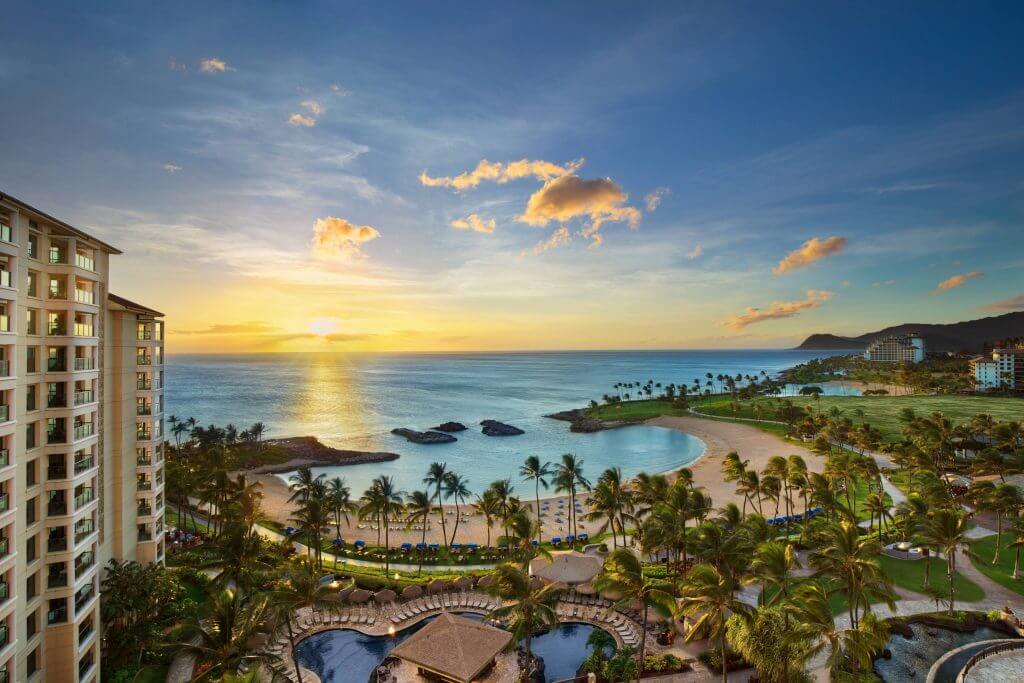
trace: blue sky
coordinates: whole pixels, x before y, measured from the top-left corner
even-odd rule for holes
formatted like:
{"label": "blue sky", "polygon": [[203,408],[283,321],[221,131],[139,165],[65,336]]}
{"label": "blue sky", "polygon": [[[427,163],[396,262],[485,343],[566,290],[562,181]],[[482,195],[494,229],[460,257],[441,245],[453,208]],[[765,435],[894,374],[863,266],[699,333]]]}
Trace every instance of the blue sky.
{"label": "blue sky", "polygon": [[[0,188],[103,237],[126,250],[115,266],[115,288],[168,312],[172,350],[624,348],[784,346],[811,332],[859,333],[895,323],[953,321],[1024,308],[1024,228],[1024,10],[1014,3],[541,3],[102,3],[15,3],[6,11],[7,39],[0,61],[4,163],[0,165]],[[546,161],[553,169],[457,187],[443,180],[477,168],[481,162]],[[800,266],[778,272],[780,261],[815,238]]]}

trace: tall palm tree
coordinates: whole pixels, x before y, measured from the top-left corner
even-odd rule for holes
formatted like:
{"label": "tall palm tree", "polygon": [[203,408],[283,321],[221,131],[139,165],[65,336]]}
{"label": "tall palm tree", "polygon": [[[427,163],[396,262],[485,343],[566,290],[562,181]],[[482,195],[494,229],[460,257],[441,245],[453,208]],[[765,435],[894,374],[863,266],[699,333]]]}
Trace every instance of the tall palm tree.
{"label": "tall palm tree", "polygon": [[513,648],[517,642],[523,642],[528,661],[533,662],[531,643],[533,635],[539,630],[556,627],[560,621],[556,612],[557,604],[564,590],[556,584],[548,584],[539,588],[535,588],[527,571],[513,564],[506,563],[498,566],[493,575],[494,581],[488,591],[493,595],[508,603],[490,612],[489,619],[502,622],[513,635]]}
{"label": "tall palm tree", "polygon": [[726,622],[730,613],[747,614],[749,607],[737,599],[738,583],[734,578],[721,572],[714,565],[701,563],[695,566],[685,575],[679,585],[679,596],[678,613],[683,616],[697,618],[685,636],[687,642],[697,639],[700,634],[704,634],[709,639],[718,641],[722,667],[721,680],[726,683],[727,679],[727,668],[725,636],[726,632]]}
{"label": "tall palm tree", "polygon": [[508,546],[510,557],[517,559],[524,569],[534,557],[538,555],[550,556],[550,552],[541,546],[535,546],[536,528],[539,524],[539,520],[532,516],[523,508],[519,508],[510,515],[505,521],[505,534],[499,538],[499,545],[503,544]]}
{"label": "tall palm tree", "polygon": [[442,541],[448,550],[448,543],[442,497],[442,489],[448,472],[446,463],[440,462],[435,462],[430,465],[427,474],[423,480],[424,485],[435,487],[435,498],[440,514],[440,519],[442,531]]}
{"label": "tall palm tree", "polygon": [[949,601],[949,614],[952,615],[955,609],[955,593],[954,580],[956,572],[956,551],[961,548],[968,548],[970,539],[966,536],[969,526],[966,511],[959,509],[941,509],[934,511],[923,525],[919,533],[920,540],[926,545],[940,549],[946,558]]}
{"label": "tall palm tree", "polygon": [[[794,587],[799,584],[799,580],[792,572],[801,567],[793,545],[779,541],[770,541],[758,544],[750,566],[753,580],[759,581],[762,585],[762,593],[761,598],[764,604],[770,606],[789,599]],[[774,594],[769,595],[769,588],[775,588]]]}
{"label": "tall palm tree", "polygon": [[486,546],[490,548],[491,536],[491,532],[495,518],[499,517],[501,513],[501,503],[495,492],[489,488],[482,495],[478,495],[473,504],[473,508],[480,514],[484,516],[486,531]]}
{"label": "tall palm tree", "polygon": [[341,539],[340,525],[343,518],[347,526],[349,523],[349,515],[355,508],[351,500],[351,492],[343,477],[334,477],[327,482],[327,499],[333,515],[336,529],[336,538]]}
{"label": "tall palm tree", "polygon": [[507,536],[507,520],[514,514],[513,509],[513,489],[510,479],[497,480],[491,483],[488,489],[498,502],[499,514],[502,521],[501,526]]}
{"label": "tall palm tree", "polygon": [[886,501],[884,492],[875,491],[869,494],[865,500],[865,510],[869,513],[871,521],[873,524],[877,516],[877,536],[879,543],[882,543],[882,534],[886,520],[892,521],[893,517],[889,510],[888,502]]}
{"label": "tall palm tree", "polygon": [[305,538],[307,546],[307,557],[312,556],[318,567],[322,567],[322,538],[325,527],[329,529],[330,519],[330,512],[324,500],[319,497],[310,497],[300,503],[299,507],[295,510],[290,520],[299,530],[301,535]]}
{"label": "tall palm tree", "polygon": [[302,680],[295,643],[295,631],[293,627],[293,621],[298,610],[305,608],[318,612],[333,614],[338,613],[343,607],[336,588],[327,583],[322,582],[313,564],[306,561],[286,573],[284,577],[276,582],[269,596],[269,604],[277,616],[277,624],[283,623],[292,646],[292,657],[297,679]]}
{"label": "tall palm tree", "polygon": [[585,477],[583,473],[583,461],[572,454],[567,453],[562,455],[561,460],[555,467],[555,481],[556,491],[570,493],[570,521],[574,539],[578,536],[577,529],[577,521],[575,509],[576,493],[579,488],[586,490],[591,489],[591,483]]}
{"label": "tall palm tree", "polygon": [[390,566],[390,530],[389,521],[402,515],[403,509],[403,500],[404,492],[398,489],[392,476],[382,475],[374,479],[364,496],[370,507],[381,518],[381,524],[384,534],[384,572],[386,576],[389,572]]}
{"label": "tall palm tree", "polygon": [[639,557],[627,548],[619,548],[612,553],[607,560],[601,573],[596,576],[592,584],[599,591],[609,591],[622,595],[617,605],[622,608],[638,602],[642,607],[642,628],[641,641],[638,655],[637,682],[642,674],[645,655],[647,629],[649,610],[653,609],[663,616],[670,617],[675,602],[671,595],[663,589],[663,584],[652,581],[649,577],[645,577],[643,564]]}
{"label": "tall palm tree", "polygon": [[[421,544],[426,545],[426,532],[433,506],[431,494],[426,491],[414,491],[407,496],[406,505],[406,510],[407,514],[406,521],[407,527],[410,528],[414,525],[421,524]],[[419,561],[418,574],[422,572],[423,557],[423,553],[419,552]]]}
{"label": "tall palm tree", "polygon": [[[532,455],[526,458],[519,471],[521,477],[525,480],[534,482],[535,486],[535,502],[536,506],[535,510],[537,518],[540,519],[541,511],[539,497],[539,490],[542,485],[546,491],[548,488],[548,480],[552,474],[551,464],[547,462],[542,462],[538,456]],[[538,542],[542,542],[542,525],[538,525]]]}
{"label": "tall palm tree", "polygon": [[872,599],[882,599],[891,609],[895,609],[895,596],[892,591],[892,580],[882,569],[877,558],[881,552],[881,545],[873,538],[861,537],[855,524],[845,520],[839,523],[828,524],[821,530],[809,557],[810,564],[816,570],[812,577],[829,580],[829,592],[842,594],[846,598],[851,624],[857,627],[861,611],[870,612]]}
{"label": "tall palm tree", "polygon": [[311,469],[307,466],[303,466],[298,469],[295,474],[289,476],[289,487],[292,493],[287,501],[292,502],[299,500],[305,500],[315,493],[318,482],[322,483],[324,476],[323,474],[313,476]]}
{"label": "tall palm tree", "polygon": [[444,481],[444,493],[447,498],[454,500],[456,517],[455,524],[450,542],[454,545],[461,515],[460,512],[460,504],[466,501],[470,494],[468,486],[468,480],[454,472],[448,472]]}

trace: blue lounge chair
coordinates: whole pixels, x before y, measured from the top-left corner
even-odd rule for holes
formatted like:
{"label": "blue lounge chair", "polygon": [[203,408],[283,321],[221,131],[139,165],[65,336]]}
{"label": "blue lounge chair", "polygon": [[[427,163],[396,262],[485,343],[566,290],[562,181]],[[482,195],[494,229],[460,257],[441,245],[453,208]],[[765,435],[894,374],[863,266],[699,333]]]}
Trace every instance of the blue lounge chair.
{"label": "blue lounge chair", "polygon": [[366,546],[365,541],[359,539],[357,540],[356,540],[354,544],[356,548],[362,548]]}

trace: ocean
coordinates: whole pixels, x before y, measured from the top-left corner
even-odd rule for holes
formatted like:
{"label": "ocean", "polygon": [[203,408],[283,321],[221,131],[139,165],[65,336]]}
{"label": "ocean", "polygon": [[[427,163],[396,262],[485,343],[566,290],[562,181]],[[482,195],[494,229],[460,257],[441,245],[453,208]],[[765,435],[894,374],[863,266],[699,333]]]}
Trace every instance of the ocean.
{"label": "ocean", "polygon": [[[422,478],[431,461],[442,461],[468,479],[470,489],[479,493],[493,480],[511,477],[523,496],[533,489],[518,479],[518,467],[528,454],[554,461],[567,452],[583,459],[585,474],[595,479],[605,467],[620,466],[626,475],[674,469],[694,461],[705,449],[698,439],[673,430],[644,426],[586,434],[572,434],[567,423],[543,417],[547,413],[583,406],[606,393],[613,394],[615,382],[655,382],[691,385],[706,374],[773,374],[811,358],[833,355],[830,351],[758,350],[710,351],[660,351],[437,354],[342,354],[169,355],[166,370],[165,415],[194,418],[202,425],[234,423],[240,430],[259,420],[266,424],[268,437],[314,435],[330,446],[359,450],[396,452],[402,456],[396,461],[319,469],[330,476],[343,475],[357,496],[380,474],[393,475],[402,490],[422,489]],[[397,426],[424,430],[451,419],[471,428],[457,435],[457,443],[419,446],[389,432]],[[522,436],[488,437],[480,434],[479,421],[491,418],[525,429]]]}

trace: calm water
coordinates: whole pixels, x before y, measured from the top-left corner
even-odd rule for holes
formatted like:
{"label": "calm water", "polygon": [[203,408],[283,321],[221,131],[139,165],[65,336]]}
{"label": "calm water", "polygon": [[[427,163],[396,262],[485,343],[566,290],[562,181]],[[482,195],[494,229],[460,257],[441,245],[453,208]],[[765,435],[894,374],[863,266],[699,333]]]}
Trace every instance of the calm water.
{"label": "calm water", "polygon": [[[301,641],[296,648],[300,665],[318,674],[324,683],[361,683],[368,680],[375,668],[396,646],[428,623],[430,618],[392,637],[367,636],[352,630],[343,629],[320,632]],[[585,643],[595,627],[586,624],[564,623],[558,628],[535,637],[531,645],[533,651],[545,660],[545,680],[552,681],[573,677],[588,653]],[[480,620],[481,616],[465,612],[464,617]]]}
{"label": "calm water", "polygon": [[[908,639],[896,633],[892,636],[887,646],[892,652],[892,659],[877,659],[874,664],[874,671],[887,683],[908,683],[925,680],[932,665],[941,657],[950,651],[967,644],[987,640],[1007,637],[1005,633],[986,627],[981,627],[972,632],[962,633],[940,628],[913,623],[910,627],[914,634],[913,638]],[[953,674],[938,678],[941,683],[953,681],[960,668],[973,653],[967,653],[962,657],[962,661],[952,663]]]}
{"label": "calm water", "polygon": [[[516,475],[519,463],[530,453],[552,460],[569,451],[584,459],[584,472],[595,477],[607,466],[620,465],[628,476],[640,471],[664,471],[690,463],[704,451],[701,441],[669,429],[637,427],[584,435],[570,433],[566,423],[542,417],[547,413],[580,406],[613,391],[615,382],[659,382],[691,385],[707,373],[756,374],[763,370],[771,374],[810,358],[826,356],[831,352],[753,351],[597,352],[431,355],[317,354],[270,354],[234,356],[169,356],[167,372],[166,413],[195,418],[202,424],[236,424],[240,429],[259,419],[267,425],[269,436],[315,435],[332,446],[362,450],[385,450],[402,454],[398,461],[325,469],[328,474],[342,473],[357,494],[378,474],[395,475],[402,489],[418,488],[426,467],[434,460],[443,460],[470,480],[470,488],[479,492],[493,480]],[[398,426],[426,429],[450,419],[471,426],[452,444],[425,446],[412,444],[388,432]],[[489,417],[526,429],[526,434],[514,437],[485,437],[479,433],[478,421]]]}

